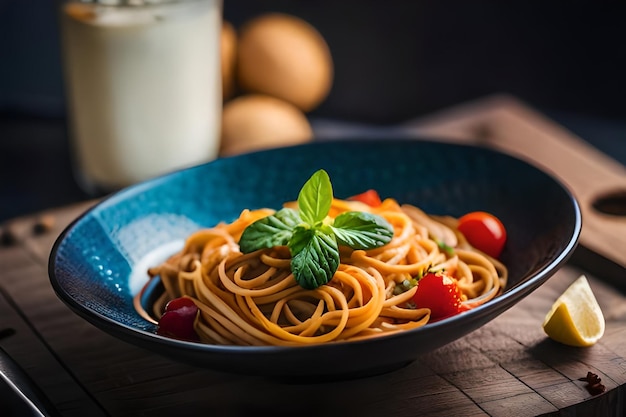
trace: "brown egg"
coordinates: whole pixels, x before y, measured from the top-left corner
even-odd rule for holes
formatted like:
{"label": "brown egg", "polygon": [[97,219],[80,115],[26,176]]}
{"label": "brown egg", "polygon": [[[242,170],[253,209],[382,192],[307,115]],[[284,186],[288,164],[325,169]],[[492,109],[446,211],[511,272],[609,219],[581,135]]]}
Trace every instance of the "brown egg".
{"label": "brown egg", "polygon": [[239,31],[237,74],[237,82],[242,91],[270,95],[292,103],[306,113],[317,107],[329,94],[333,79],[333,63],[328,45],[320,33],[311,25],[299,17],[280,13],[267,13],[254,18],[245,23]]}
{"label": "brown egg", "polygon": [[224,21],[221,30],[221,61],[222,83],[222,91],[223,99],[226,100],[234,94],[235,86],[235,71],[237,43],[237,35],[234,27],[229,21]]}
{"label": "brown egg", "polygon": [[223,109],[222,127],[221,156],[228,156],[258,150],[298,144],[310,141],[313,137],[313,133],[307,118],[301,110],[286,101],[270,96],[254,94],[240,96],[226,103]]}
{"label": "brown egg", "polygon": [[65,13],[73,18],[78,21],[88,22],[94,20],[96,17],[93,6],[91,5],[75,3],[68,3],[64,8]]}

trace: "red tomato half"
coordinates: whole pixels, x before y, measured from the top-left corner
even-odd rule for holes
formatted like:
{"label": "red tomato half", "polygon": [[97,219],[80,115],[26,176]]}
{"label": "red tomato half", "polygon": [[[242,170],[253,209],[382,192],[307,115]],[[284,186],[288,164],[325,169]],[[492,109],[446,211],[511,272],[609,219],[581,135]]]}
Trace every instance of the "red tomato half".
{"label": "red tomato half", "polygon": [[503,224],[497,217],[485,212],[478,211],[469,213],[459,218],[458,229],[465,237],[472,246],[494,258],[498,258],[501,253],[506,241],[506,230]]}
{"label": "red tomato half", "polygon": [[365,192],[348,198],[348,200],[359,201],[369,205],[369,206],[374,207],[381,206],[382,202],[380,197],[376,190],[371,189]]}
{"label": "red tomato half", "polygon": [[429,272],[418,281],[417,290],[413,298],[413,300],[417,308],[429,308],[431,311],[430,322],[436,321],[453,316],[467,310],[467,309],[462,303],[462,295],[455,279],[445,274],[439,272],[435,273]]}

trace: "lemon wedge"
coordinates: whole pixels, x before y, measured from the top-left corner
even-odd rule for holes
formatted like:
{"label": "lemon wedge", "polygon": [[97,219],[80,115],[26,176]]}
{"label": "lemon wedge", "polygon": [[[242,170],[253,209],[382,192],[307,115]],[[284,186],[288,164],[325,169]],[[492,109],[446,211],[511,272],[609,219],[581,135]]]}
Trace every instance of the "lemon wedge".
{"label": "lemon wedge", "polygon": [[577,347],[584,347],[593,345],[603,336],[605,329],[605,320],[601,309],[585,276],[581,276],[575,280],[555,302],[543,321],[543,330],[551,339],[564,344]]}

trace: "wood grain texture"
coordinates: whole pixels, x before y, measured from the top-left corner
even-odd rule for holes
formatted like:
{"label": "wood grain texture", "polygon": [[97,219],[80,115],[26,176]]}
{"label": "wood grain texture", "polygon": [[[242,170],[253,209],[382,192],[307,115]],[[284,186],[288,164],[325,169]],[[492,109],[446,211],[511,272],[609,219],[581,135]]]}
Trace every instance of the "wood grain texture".
{"label": "wood grain texture", "polygon": [[[511,96],[495,96],[490,98],[459,106],[412,122],[409,127],[417,134],[454,142],[480,144],[492,147],[525,159],[561,180],[573,193],[580,203],[583,219],[583,227],[580,240],[581,244],[626,268],[626,217],[603,214],[593,208],[594,201],[599,197],[618,192],[626,194],[626,167],[587,143],[564,128]],[[623,278],[626,282],[626,270]]]}
{"label": "wood grain texture", "polygon": [[[10,223],[18,238],[15,245],[0,248],[0,285],[17,306],[30,329],[0,342],[31,374],[64,416],[92,415],[133,416],[209,415],[230,416],[266,415],[333,416],[355,415],[368,416],[574,416],[623,416],[626,409],[626,302],[626,296],[598,277],[587,274],[592,288],[606,317],[606,333],[597,345],[585,349],[567,347],[547,339],[540,326],[553,301],[584,271],[568,264],[531,295],[487,325],[463,338],[423,356],[417,361],[394,372],[361,379],[313,384],[303,381],[288,381],[226,374],[182,364],[118,340],[89,324],[70,311],[54,294],[47,277],[47,264],[50,248],[63,227],[96,202],[86,203],[49,211],[57,222],[48,233],[36,235],[31,231],[37,216],[16,219]],[[448,126],[441,133],[451,133],[456,119],[467,120],[459,132],[481,119],[482,107],[469,119],[454,115],[439,121],[430,120],[427,128],[435,130],[439,123]],[[604,394],[592,396],[579,379],[589,371],[599,374],[607,390]],[[41,337],[49,353],[41,354],[42,345],[30,342],[32,337]],[[490,100],[486,113],[495,113]],[[2,321],[11,320],[12,315],[3,315]]]}

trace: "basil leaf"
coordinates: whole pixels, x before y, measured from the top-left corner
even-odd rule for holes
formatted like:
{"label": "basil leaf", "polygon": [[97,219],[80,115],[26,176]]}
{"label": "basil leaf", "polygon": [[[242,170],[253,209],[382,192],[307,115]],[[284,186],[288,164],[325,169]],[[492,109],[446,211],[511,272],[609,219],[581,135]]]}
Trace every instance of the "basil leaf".
{"label": "basil leaf", "polygon": [[360,249],[367,250],[382,246],[388,243],[393,236],[393,228],[385,219],[380,216],[365,212],[344,212],[336,217],[332,226],[332,229],[339,244],[347,246],[353,249]]}
{"label": "basil leaf", "polygon": [[325,170],[317,170],[303,186],[298,197],[298,203],[301,219],[314,228],[325,219],[330,209],[333,197],[333,191],[329,176]]}
{"label": "basil leaf", "polygon": [[297,227],[294,231],[289,247],[292,255],[291,266],[292,271],[296,280],[300,286],[306,289],[314,289],[329,282],[332,278],[339,265],[340,259],[337,243],[334,237],[313,229]]}
{"label": "basil leaf", "polygon": [[372,249],[388,243],[393,236],[393,228],[384,218],[370,213],[360,212],[349,212],[341,214],[331,222],[325,222],[333,200],[333,191],[329,176],[324,170],[317,170],[303,186],[298,196],[298,211],[285,208],[270,216],[258,220],[247,227],[242,234],[239,244],[242,252],[247,253],[276,246],[287,246],[291,254],[291,269],[298,284],[307,289],[313,289],[329,282],[339,266],[340,260],[338,245],[346,245],[354,249]]}
{"label": "basil leaf", "polygon": [[304,250],[309,243],[315,233],[315,229],[311,228],[306,225],[301,225],[294,228],[290,241],[289,240],[288,245],[292,258],[299,253]]}
{"label": "basil leaf", "polygon": [[248,226],[243,232],[239,242],[240,250],[244,253],[249,253],[261,249],[287,245],[293,234],[293,230],[301,221],[297,212],[288,208],[283,208],[274,214],[260,219]]}

